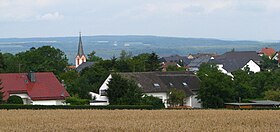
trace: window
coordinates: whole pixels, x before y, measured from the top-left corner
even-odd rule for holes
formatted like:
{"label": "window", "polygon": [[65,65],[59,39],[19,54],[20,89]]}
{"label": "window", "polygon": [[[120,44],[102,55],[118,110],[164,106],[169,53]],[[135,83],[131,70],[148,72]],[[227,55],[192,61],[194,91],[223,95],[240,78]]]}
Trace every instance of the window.
{"label": "window", "polygon": [[189,85],[185,82],[181,83],[184,85],[182,86],[187,86]]}
{"label": "window", "polygon": [[174,87],[174,86],[170,81],[169,85],[172,87]]}
{"label": "window", "polygon": [[152,84],[155,86],[153,87],[159,87],[161,86],[157,83]]}

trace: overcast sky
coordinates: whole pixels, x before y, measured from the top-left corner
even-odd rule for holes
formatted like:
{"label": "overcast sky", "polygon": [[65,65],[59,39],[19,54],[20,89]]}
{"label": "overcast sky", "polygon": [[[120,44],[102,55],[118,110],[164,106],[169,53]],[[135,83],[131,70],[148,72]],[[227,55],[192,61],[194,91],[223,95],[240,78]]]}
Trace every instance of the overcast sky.
{"label": "overcast sky", "polygon": [[68,36],[77,36],[79,31],[86,35],[147,35],[168,36],[185,37],[208,38],[231,39],[264,40],[280,40],[280,0],[0,0],[0,38],[15,37],[45,37]]}

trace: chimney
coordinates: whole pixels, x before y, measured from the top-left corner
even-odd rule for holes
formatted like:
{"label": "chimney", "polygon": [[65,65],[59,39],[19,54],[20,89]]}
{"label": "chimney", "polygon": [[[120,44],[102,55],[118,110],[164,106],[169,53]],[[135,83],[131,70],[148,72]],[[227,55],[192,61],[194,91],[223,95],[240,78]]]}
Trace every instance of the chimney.
{"label": "chimney", "polygon": [[28,78],[30,81],[31,82],[36,82],[35,73],[31,72],[28,73]]}

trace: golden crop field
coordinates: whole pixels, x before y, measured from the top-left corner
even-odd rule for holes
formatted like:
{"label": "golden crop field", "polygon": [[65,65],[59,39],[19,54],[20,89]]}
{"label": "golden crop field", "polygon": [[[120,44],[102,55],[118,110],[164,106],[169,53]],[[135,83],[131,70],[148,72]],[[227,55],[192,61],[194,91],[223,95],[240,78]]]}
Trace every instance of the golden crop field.
{"label": "golden crop field", "polygon": [[276,131],[280,131],[280,110],[238,110],[0,110],[0,131],[34,131],[38,132],[45,131],[224,131],[263,131],[267,132]]}

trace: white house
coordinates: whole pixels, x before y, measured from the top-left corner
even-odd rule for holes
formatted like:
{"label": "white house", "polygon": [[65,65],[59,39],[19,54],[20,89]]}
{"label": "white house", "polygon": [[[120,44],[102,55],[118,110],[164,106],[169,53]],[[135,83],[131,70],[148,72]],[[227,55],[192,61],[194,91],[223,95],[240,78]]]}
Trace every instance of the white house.
{"label": "white house", "polygon": [[217,65],[219,70],[224,73],[230,76],[233,76],[232,73],[233,72],[240,69],[243,70],[246,68],[249,68],[249,71],[256,73],[261,71],[261,69],[259,65],[261,60],[260,56],[258,56],[257,52],[253,51],[234,51],[230,52],[227,52],[224,54],[216,57],[209,62],[216,63]]}
{"label": "white house", "polygon": [[[183,90],[187,96],[184,100],[184,106],[186,106],[192,108],[201,108],[201,104],[200,104],[198,99],[196,99],[196,94],[199,88],[200,82],[200,81],[197,76],[194,75],[187,72],[136,72],[132,73],[119,73],[122,77],[134,80],[137,84],[139,88],[141,88],[144,93],[149,96],[159,97],[167,108],[169,105],[167,101],[170,93],[170,89],[174,88]],[[89,104],[92,105],[108,105],[109,101],[106,95],[106,91],[109,87],[107,85],[112,77],[110,74],[108,77],[102,85],[99,90],[99,94],[91,92],[89,93],[92,95],[93,101]]]}

